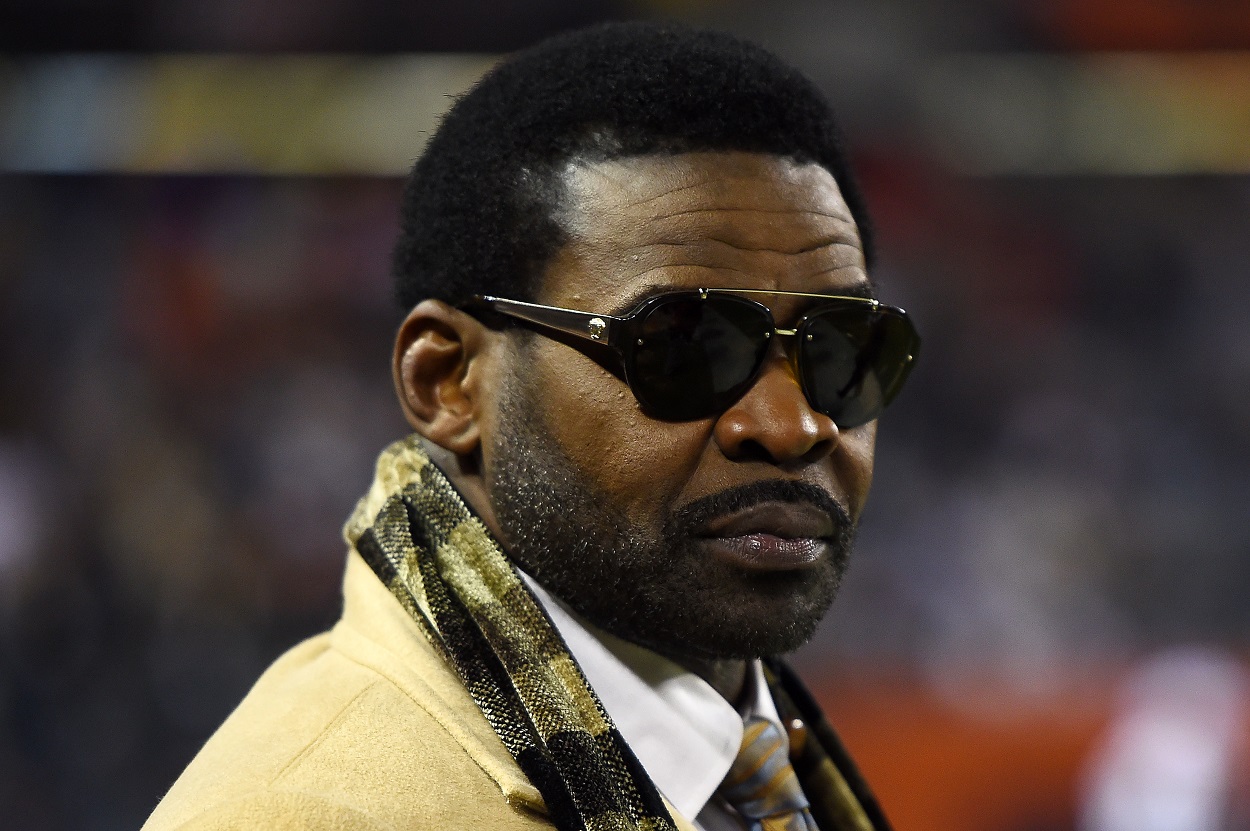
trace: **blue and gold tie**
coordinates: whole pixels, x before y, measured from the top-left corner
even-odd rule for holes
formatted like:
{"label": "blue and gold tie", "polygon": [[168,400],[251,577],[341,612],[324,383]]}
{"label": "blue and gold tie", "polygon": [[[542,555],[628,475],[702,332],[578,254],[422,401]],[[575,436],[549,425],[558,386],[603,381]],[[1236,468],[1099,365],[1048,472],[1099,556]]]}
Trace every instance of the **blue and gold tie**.
{"label": "blue and gold tie", "polygon": [[769,721],[753,717],[746,722],[741,749],[719,791],[748,823],[749,831],[819,831],[809,810],[810,804],[803,793],[787,755],[788,744],[778,728]]}

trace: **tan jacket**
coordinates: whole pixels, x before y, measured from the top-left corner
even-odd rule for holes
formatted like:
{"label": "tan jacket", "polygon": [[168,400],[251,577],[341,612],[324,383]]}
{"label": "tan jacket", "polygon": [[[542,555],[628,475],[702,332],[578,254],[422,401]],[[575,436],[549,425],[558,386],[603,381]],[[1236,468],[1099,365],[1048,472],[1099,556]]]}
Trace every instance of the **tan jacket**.
{"label": "tan jacket", "polygon": [[[458,679],[422,634],[419,627],[357,554],[350,554],[344,584],[345,609],[334,629],[298,645],[275,662],[187,768],[144,825],[144,831],[238,829],[550,829],[541,795],[522,773]],[[674,814],[679,829],[694,831],[690,823]]]}

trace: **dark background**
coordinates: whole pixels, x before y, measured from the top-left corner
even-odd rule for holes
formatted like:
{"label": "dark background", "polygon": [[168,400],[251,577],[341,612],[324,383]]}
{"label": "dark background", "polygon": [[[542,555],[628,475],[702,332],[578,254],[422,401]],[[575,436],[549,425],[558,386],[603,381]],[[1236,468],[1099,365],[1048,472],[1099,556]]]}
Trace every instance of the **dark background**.
{"label": "dark background", "polygon": [[[771,45],[822,83],[842,115],[880,232],[882,297],[913,312],[925,338],[923,363],[881,427],[876,488],[850,577],[830,619],[798,659],[901,829],[1213,831],[1245,827],[1250,460],[1250,232],[1250,5],[1226,0],[1023,0],[689,1],[299,0],[260,2],[5,0],[0,6],[0,649],[0,826],[33,831],[134,828],[273,656],[336,619],[343,550],[338,529],[367,484],[376,451],[405,430],[390,388],[388,354],[397,320],[387,276],[401,175],[427,128],[387,138],[386,94],[361,123],[337,118],[362,146],[408,146],[399,155],[324,154],[247,101],[362,100],[396,74],[396,57],[469,53],[469,69],[549,33],[609,17],[675,17],[735,31]],[[234,73],[145,111],[125,91],[188,83],[198,70],[178,60],[226,55]],[[439,98],[465,79],[437,91],[399,84],[399,94]],[[365,74],[348,85],[336,59]]]}

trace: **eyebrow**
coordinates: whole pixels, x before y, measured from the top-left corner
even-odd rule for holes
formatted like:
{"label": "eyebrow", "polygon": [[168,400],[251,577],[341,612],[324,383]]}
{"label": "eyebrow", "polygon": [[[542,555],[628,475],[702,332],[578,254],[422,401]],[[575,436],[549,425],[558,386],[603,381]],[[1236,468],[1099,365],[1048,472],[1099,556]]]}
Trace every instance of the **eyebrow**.
{"label": "eyebrow", "polygon": [[639,287],[624,298],[607,313],[617,318],[631,311],[649,297],[660,294],[680,290],[675,286],[660,284],[648,284]]}

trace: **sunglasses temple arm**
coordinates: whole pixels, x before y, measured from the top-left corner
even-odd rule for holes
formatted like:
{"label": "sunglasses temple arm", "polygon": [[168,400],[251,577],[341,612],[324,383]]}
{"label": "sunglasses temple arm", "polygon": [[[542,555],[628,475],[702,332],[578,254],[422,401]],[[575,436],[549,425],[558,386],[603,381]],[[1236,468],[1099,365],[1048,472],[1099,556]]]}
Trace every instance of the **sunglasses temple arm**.
{"label": "sunglasses temple arm", "polygon": [[480,300],[498,313],[542,327],[591,341],[608,344],[612,324],[618,322],[618,318],[562,308],[486,296]]}

